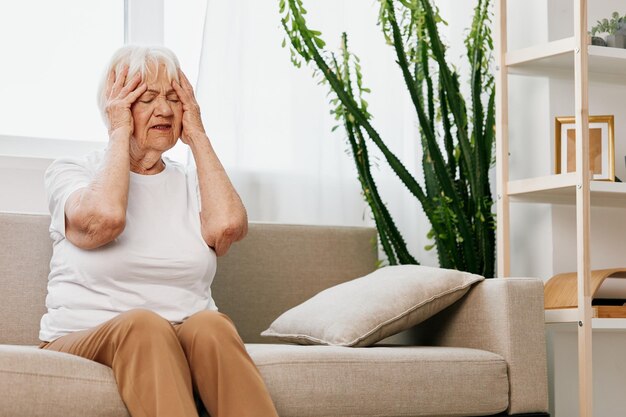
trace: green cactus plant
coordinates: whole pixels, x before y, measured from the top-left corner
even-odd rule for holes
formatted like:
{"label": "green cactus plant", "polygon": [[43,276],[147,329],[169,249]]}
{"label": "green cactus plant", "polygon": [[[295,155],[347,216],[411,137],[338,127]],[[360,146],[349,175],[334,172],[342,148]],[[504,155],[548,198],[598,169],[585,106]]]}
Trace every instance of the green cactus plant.
{"label": "green cactus plant", "polygon": [[423,187],[387,146],[374,126],[365,95],[371,92],[364,85],[359,58],[348,49],[348,34],[342,33],[341,50],[337,53],[327,50],[320,32],[309,28],[305,18],[306,12],[302,0],[279,0],[282,22],[290,47],[292,64],[300,68],[303,62],[312,65],[321,82],[330,86],[332,112],[345,130],[364,196],[372,211],[382,246],[389,264],[417,264],[417,260],[409,253],[405,242],[380,195],[370,168],[368,148],[373,143],[382,153],[387,162],[412,195],[418,200],[432,227],[427,236],[433,240],[432,248],[436,248],[441,267],[463,270],[489,277],[494,277],[495,243],[495,224],[488,172],[494,160],[495,89],[493,76],[489,69],[493,48],[489,23],[489,0],[479,0],[465,45],[470,66],[470,108],[468,109],[460,87],[460,76],[446,60],[446,47],[440,38],[438,26],[445,23],[429,0],[379,0],[379,23],[387,43],[394,48],[396,58],[419,121],[421,143],[423,150],[422,165],[425,179]]}

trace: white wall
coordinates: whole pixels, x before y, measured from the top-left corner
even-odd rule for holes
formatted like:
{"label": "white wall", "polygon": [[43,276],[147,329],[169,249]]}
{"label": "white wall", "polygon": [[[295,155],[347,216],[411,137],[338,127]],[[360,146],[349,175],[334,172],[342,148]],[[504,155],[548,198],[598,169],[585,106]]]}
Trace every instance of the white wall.
{"label": "white wall", "polygon": [[[0,136],[0,211],[7,212],[48,213],[43,182],[43,176],[46,169],[53,160],[62,156],[71,157],[77,157],[102,147],[102,143],[97,142],[66,140],[54,140],[38,138]],[[29,149],[28,156],[23,156],[25,149]]]}
{"label": "white wall", "polygon": [[[593,363],[594,417],[608,417],[623,416],[625,408],[624,391],[626,384],[626,360],[624,360],[624,348],[626,344],[626,332],[622,331],[600,330],[594,330],[593,337]],[[577,331],[576,326],[561,324],[550,326],[550,330],[547,335],[551,365],[556,371],[557,378],[556,383],[552,385],[551,399],[553,399],[550,412],[552,417],[567,417],[578,416],[578,396],[577,349],[573,348],[577,345]]]}
{"label": "white wall", "polygon": [[52,160],[0,156],[0,211],[32,213],[46,213],[48,212],[43,183],[43,172]]}
{"label": "white wall", "polygon": [[[549,175],[551,157],[549,136],[549,80],[545,78],[521,76],[511,76],[509,83],[509,160],[511,180]],[[551,205],[512,203],[510,207],[511,223],[511,276],[548,278],[553,271],[552,265],[553,239],[551,217],[552,209]],[[508,49],[513,50],[546,42],[548,38],[546,4],[545,0],[522,1],[508,1]]]}

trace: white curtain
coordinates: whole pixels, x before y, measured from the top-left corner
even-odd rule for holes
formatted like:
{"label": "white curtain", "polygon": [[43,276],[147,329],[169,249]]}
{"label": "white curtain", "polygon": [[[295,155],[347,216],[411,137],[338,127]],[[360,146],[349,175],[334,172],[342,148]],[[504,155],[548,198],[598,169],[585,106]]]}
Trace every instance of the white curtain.
{"label": "white curtain", "polygon": [[[329,113],[328,85],[318,85],[310,67],[296,68],[291,64],[289,50],[280,47],[284,37],[278,10],[278,0],[208,0],[197,90],[197,94],[206,128],[218,155],[245,204],[251,221],[360,226],[374,226],[369,209],[362,197],[354,163],[342,127],[331,133],[332,126],[338,124]],[[350,49],[361,58],[365,84],[373,90],[368,100],[374,118],[373,123],[389,147],[415,176],[421,178],[419,142],[415,115],[395,61],[392,49],[387,45],[377,24],[378,2],[371,0],[305,0],[309,26],[322,32],[329,48],[337,51],[341,32],[348,32]],[[409,246],[411,252],[422,264],[437,265],[435,253],[423,251],[429,226],[416,199],[410,195],[371,143],[372,160],[378,164],[372,170],[380,191]]]}

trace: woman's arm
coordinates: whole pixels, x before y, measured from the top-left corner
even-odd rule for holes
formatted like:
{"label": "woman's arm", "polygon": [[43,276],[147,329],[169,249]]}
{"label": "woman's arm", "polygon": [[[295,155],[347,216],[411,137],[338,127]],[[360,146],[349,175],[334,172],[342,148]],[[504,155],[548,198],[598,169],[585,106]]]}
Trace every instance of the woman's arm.
{"label": "woman's arm", "polygon": [[193,88],[183,73],[179,70],[180,85],[174,80],[172,84],[183,104],[183,120],[182,141],[190,146],[196,165],[200,192],[201,208],[200,212],[202,235],[206,243],[215,250],[217,256],[225,255],[233,242],[243,239],[247,233],[248,223],[246,210],[216,154],[204,130],[200,116],[200,110],[193,93]]}
{"label": "woman's arm", "polygon": [[129,153],[130,139],[133,132],[133,124],[130,106],[146,89],[145,83],[139,85],[141,78],[137,73],[125,87],[124,83],[129,69],[125,68],[117,78],[113,71],[107,81],[107,92],[109,99],[106,106],[109,134],[109,143],[104,160],[98,171],[87,187],[81,188],[70,195],[65,205],[65,237],[76,246],[85,249],[93,249],[104,245],[112,241],[121,234],[125,226],[125,216],[128,198],[130,159]]}
{"label": "woman's arm", "polygon": [[231,244],[244,238],[247,232],[248,223],[246,210],[238,194],[232,185],[222,165],[216,155],[206,135],[188,141],[197,167],[197,173],[200,191],[202,235],[208,246],[214,248],[217,256],[225,255]]}

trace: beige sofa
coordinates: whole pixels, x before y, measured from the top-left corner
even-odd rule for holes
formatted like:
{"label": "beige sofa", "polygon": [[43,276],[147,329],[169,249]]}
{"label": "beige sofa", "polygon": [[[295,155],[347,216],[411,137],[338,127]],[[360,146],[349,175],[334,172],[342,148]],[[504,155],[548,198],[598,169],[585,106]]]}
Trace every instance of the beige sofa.
{"label": "beige sofa", "polygon": [[[368,228],[251,224],[248,237],[231,248],[227,256],[220,258],[214,287],[214,297],[219,308],[234,320],[250,354],[262,373],[281,417],[468,416],[503,414],[544,415],[548,408],[542,282],[529,279],[487,280],[475,286],[462,300],[432,319],[394,340],[420,344],[411,346],[391,346],[392,339],[374,347],[357,348],[271,344],[259,335],[278,315],[327,287],[372,272],[376,264],[375,230]],[[40,319],[45,310],[46,285],[51,246],[48,232],[49,216],[0,213],[0,292],[2,296],[0,330],[0,417],[127,417],[128,413],[118,394],[112,371],[106,366],[73,355],[36,349]]]}

